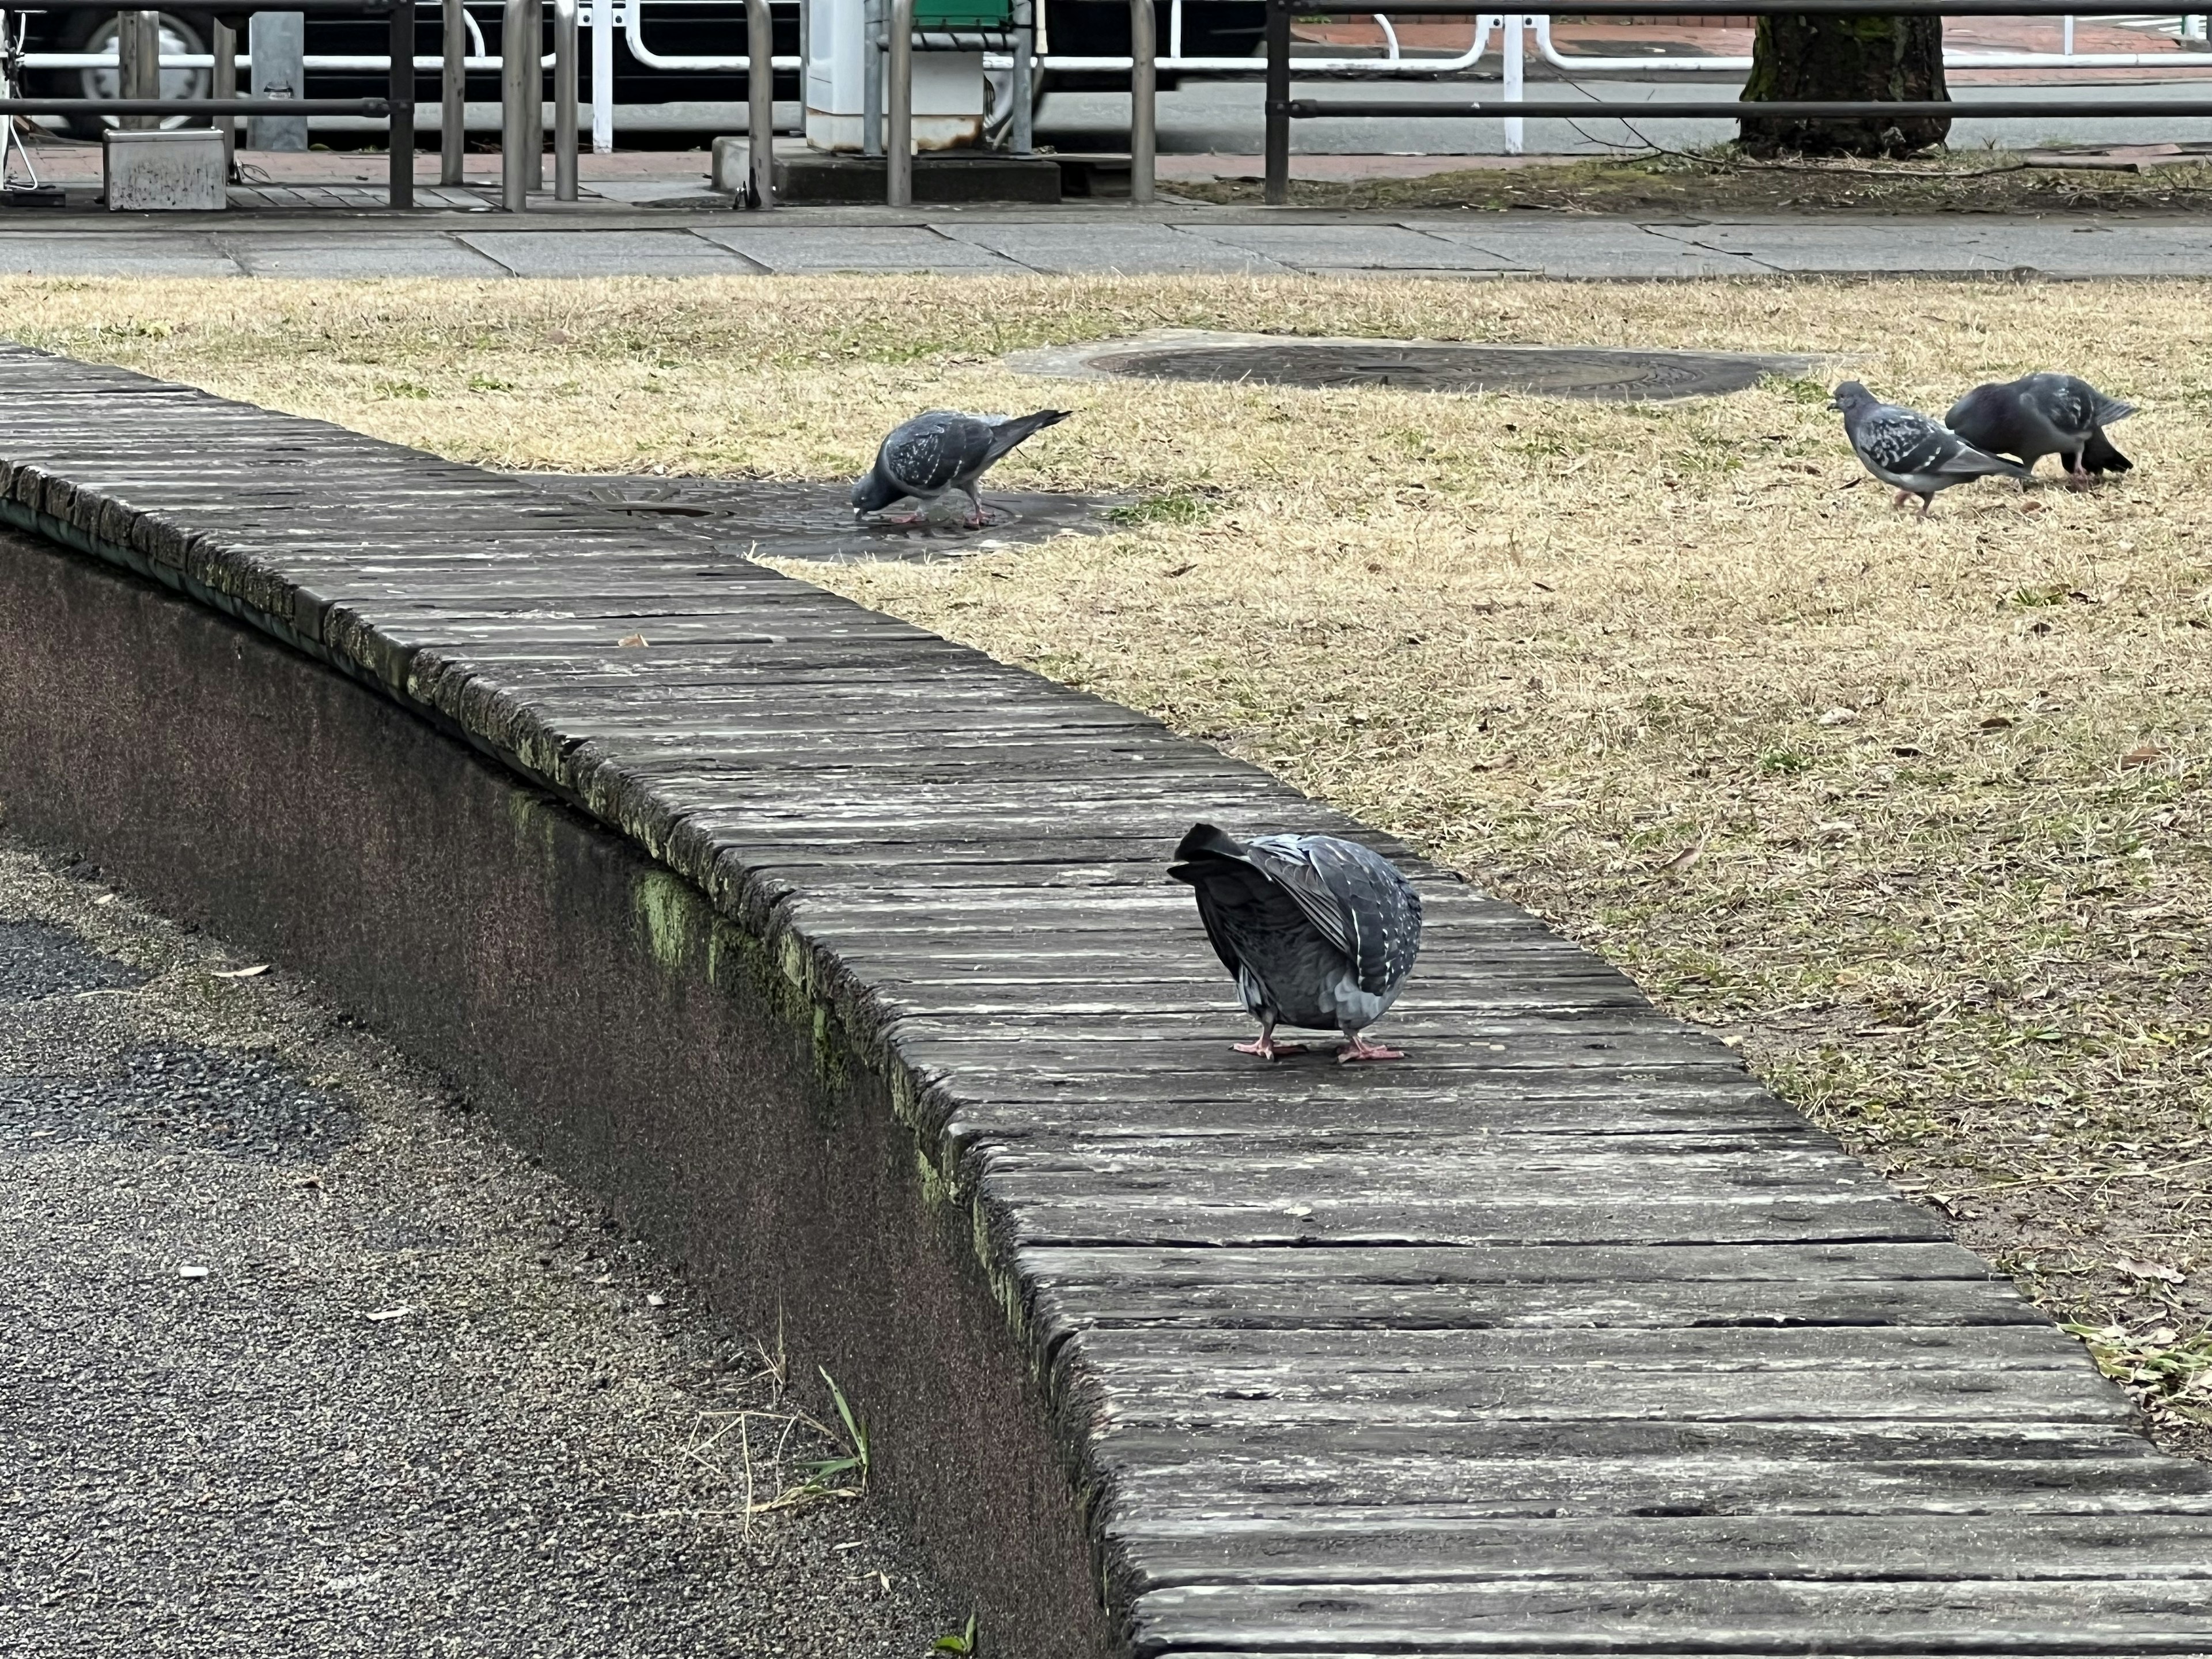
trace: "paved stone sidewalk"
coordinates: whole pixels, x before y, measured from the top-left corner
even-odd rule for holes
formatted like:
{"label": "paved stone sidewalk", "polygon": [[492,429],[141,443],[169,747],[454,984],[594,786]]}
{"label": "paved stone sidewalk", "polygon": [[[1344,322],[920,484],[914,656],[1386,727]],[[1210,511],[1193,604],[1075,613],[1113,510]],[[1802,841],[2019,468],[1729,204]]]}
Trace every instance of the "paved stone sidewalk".
{"label": "paved stone sidewalk", "polygon": [[562,216],[260,216],[240,228],[72,221],[0,223],[0,276],[536,277],[915,272],[980,275],[1223,272],[1478,277],[1523,273],[1574,278],[1667,278],[1808,273],[2033,274],[2059,278],[2212,275],[2212,223],[2190,218],[1856,217],[1634,220],[1517,213],[1387,216],[1288,210],[1089,207],[956,210],[786,210],[762,216],[730,213]]}

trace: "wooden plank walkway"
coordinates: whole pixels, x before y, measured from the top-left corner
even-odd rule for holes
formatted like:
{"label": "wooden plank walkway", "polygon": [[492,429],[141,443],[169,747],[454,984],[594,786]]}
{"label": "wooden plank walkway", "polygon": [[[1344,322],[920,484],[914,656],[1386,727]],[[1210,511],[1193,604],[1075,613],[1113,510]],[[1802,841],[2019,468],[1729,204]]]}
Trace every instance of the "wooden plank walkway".
{"label": "wooden plank walkway", "polygon": [[1765,1093],[1724,1046],[1655,1012],[1626,979],[1522,913],[1417,866],[1430,918],[1426,954],[1389,1030],[1407,1062],[1344,1072],[1322,1058],[1269,1066],[1228,1052],[1247,1025],[1164,858],[1189,822],[1330,830],[1399,849],[1256,770],[1108,706],[766,570],[510,480],[137,376],[0,347],[0,503],[123,546],[154,574],[325,653],[580,803],[757,927],[788,929],[860,990],[884,1049],[909,1073],[921,1150],[976,1206],[985,1245],[1017,1287],[1067,1437],[1098,1495],[1090,1512],[1132,1652],[1146,1655],[2212,1653],[2212,1468],[2156,1453],[2083,1354],[1914,1206]]}

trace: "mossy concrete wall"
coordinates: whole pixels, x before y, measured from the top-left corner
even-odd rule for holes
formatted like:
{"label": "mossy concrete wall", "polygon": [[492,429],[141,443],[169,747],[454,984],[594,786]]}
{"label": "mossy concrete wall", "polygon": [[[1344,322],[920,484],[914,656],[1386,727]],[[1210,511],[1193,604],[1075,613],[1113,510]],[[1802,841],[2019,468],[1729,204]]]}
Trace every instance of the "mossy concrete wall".
{"label": "mossy concrete wall", "polygon": [[1000,1655],[1085,1659],[1112,1651],[1073,1426],[1056,1422],[1048,1365],[957,1169],[932,1146],[923,1094],[865,1032],[854,988],[834,985],[797,939],[731,917],[689,880],[374,690],[191,599],[55,544],[0,529],[0,807],[11,828],[50,848],[78,854],[167,914],[198,921],[319,981],[356,1012],[449,1075],[509,1133],[680,1261],[729,1318],[759,1334],[781,1332],[798,1381],[825,1364],[872,1425],[878,1488],[914,1528],[946,1577],[974,1596]]}

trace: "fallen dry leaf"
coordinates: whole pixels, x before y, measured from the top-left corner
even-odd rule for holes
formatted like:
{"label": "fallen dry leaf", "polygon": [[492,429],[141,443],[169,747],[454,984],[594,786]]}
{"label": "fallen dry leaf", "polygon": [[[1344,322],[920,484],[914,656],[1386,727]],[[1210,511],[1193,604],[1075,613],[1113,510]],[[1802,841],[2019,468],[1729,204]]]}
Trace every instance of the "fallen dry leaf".
{"label": "fallen dry leaf", "polygon": [[621,647],[641,647],[647,646],[648,642],[646,637],[641,633],[634,633],[618,639],[617,645]]}
{"label": "fallen dry leaf", "polygon": [[2183,1284],[2187,1277],[2185,1273],[2170,1267],[2139,1261],[2124,1255],[2114,1263],[2118,1271],[2134,1279],[2144,1280],[2157,1280],[2174,1285]]}
{"label": "fallen dry leaf", "polygon": [[221,978],[240,980],[259,976],[269,971],[269,964],[263,963],[251,965],[231,970],[214,970],[212,976]]}
{"label": "fallen dry leaf", "polygon": [[2157,744],[2147,743],[2129,751],[2121,757],[2120,764],[2124,769],[2149,766],[2163,757],[2164,752]]}

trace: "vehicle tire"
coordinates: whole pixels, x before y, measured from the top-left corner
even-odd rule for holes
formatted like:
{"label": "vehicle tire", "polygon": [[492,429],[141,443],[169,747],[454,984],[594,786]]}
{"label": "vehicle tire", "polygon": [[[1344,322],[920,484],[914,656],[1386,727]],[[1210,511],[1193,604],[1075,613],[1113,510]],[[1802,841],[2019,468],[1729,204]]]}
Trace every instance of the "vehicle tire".
{"label": "vehicle tire", "polygon": [[[162,11],[158,16],[164,55],[206,52],[212,32],[209,18],[202,14],[178,14]],[[118,26],[114,13],[84,13],[73,17],[58,49],[74,53],[112,51]],[[55,93],[65,96],[109,99],[118,96],[119,71],[112,68],[58,71],[52,77]],[[164,97],[209,97],[213,81],[209,69],[164,69],[161,88]],[[114,125],[114,118],[70,117],[65,125],[72,137],[97,141],[105,129]],[[205,124],[204,118],[177,116],[163,119],[165,129]]]}

